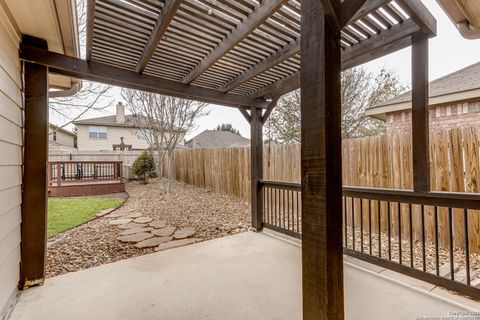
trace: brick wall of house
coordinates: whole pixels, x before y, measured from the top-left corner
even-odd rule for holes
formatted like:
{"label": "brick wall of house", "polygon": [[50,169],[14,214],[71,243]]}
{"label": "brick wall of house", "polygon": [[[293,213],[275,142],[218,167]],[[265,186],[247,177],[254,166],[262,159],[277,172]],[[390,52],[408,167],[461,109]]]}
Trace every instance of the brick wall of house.
{"label": "brick wall of house", "polygon": [[[478,101],[462,102],[435,106],[430,108],[429,116],[430,118],[430,130],[442,129],[446,129],[462,127],[480,126],[480,98]],[[392,113],[387,113],[386,125],[387,127],[387,133],[392,133],[411,132],[411,110],[406,110]]]}

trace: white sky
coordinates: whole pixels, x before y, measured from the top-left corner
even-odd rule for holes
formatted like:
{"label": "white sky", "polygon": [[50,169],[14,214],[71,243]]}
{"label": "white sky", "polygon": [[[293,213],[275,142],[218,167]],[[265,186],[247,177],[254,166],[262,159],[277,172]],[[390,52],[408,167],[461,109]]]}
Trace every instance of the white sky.
{"label": "white sky", "polygon": [[[480,57],[480,40],[467,40],[461,37],[453,24],[438,5],[435,0],[423,0],[424,3],[437,20],[437,37],[430,40],[429,55],[429,71],[430,81],[479,61]],[[218,124],[225,123],[231,123],[235,128],[239,129],[242,135],[246,137],[250,136],[249,125],[237,109],[214,105],[208,107],[210,114],[198,120],[196,128],[187,134],[187,139],[207,129],[214,129]],[[405,49],[363,65],[370,71],[377,72],[384,66],[397,72],[403,82],[410,86],[410,79],[411,75],[410,64],[410,48]],[[88,118],[107,115],[114,114],[115,110],[114,106],[102,111],[93,111],[86,114],[83,118]],[[120,92],[120,88],[114,88],[108,101],[114,99],[121,100]],[[62,120],[56,119],[50,119],[55,123],[62,124]]]}

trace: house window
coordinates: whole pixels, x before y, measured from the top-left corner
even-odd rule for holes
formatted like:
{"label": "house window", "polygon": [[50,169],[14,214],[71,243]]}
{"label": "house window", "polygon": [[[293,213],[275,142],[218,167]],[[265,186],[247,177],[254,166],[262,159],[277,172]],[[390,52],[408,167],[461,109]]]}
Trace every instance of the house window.
{"label": "house window", "polygon": [[142,128],[141,130],[140,128],[139,134],[140,135],[138,135],[140,139],[144,140],[148,140],[150,136],[150,131],[148,129]]}
{"label": "house window", "polygon": [[89,126],[89,138],[92,139],[107,139],[107,127],[105,126]]}
{"label": "house window", "polygon": [[57,141],[56,131],[54,131],[53,134],[53,141]]}

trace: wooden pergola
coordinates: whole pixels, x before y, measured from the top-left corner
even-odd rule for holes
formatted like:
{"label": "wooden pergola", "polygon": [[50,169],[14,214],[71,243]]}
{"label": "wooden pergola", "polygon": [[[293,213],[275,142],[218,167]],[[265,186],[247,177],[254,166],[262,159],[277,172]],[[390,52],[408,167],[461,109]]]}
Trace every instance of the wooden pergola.
{"label": "wooden pergola", "polygon": [[342,234],[341,124],[340,79],[341,71],[412,45],[413,129],[414,180],[415,192],[429,192],[428,122],[427,100],[428,80],[428,38],[436,35],[436,21],[419,0],[301,0],[176,0],[88,0],[87,57],[83,60],[49,51],[44,40],[25,37],[19,54],[25,62],[25,169],[22,252],[22,285],[26,287],[43,281],[45,268],[46,182],[48,103],[47,73],[51,73],[237,108],[251,125],[252,226],[258,231],[262,229],[262,195],[260,185],[262,177],[262,127],[280,96],[301,87],[302,101],[302,139],[301,156],[303,216],[302,220],[303,310],[304,319],[344,319]]}

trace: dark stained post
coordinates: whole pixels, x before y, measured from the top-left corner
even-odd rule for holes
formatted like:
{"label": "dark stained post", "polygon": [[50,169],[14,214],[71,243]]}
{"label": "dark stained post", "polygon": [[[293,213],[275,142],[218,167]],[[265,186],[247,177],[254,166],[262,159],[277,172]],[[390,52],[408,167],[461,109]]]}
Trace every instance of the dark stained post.
{"label": "dark stained post", "polygon": [[413,168],[413,190],[419,192],[428,192],[430,189],[430,174],[429,151],[429,120],[428,85],[428,38],[426,34],[419,32],[412,36],[412,146]]}
{"label": "dark stained post", "polygon": [[263,229],[262,218],[263,214],[262,210],[263,206],[263,196],[261,188],[260,181],[263,177],[263,136],[262,115],[261,110],[252,106],[250,115],[251,119],[250,123],[251,127],[251,202],[252,222],[252,226],[257,232]]}
{"label": "dark stained post", "polygon": [[[339,31],[330,23],[321,5],[328,0],[303,0],[301,8],[302,17],[301,32],[301,158],[302,205],[302,254],[303,320],[337,320],[344,319],[342,232],[341,126],[340,77],[341,64]],[[341,0],[332,0],[331,5],[334,9],[339,7]]]}
{"label": "dark stained post", "polygon": [[[47,190],[48,138],[48,68],[41,65],[25,62],[24,67],[25,98],[24,113],[25,118],[24,139],[24,160],[22,214],[21,235],[21,271],[20,286],[24,289],[44,282],[45,274],[46,246],[47,211],[48,205]],[[57,180],[61,178],[57,175]]]}

